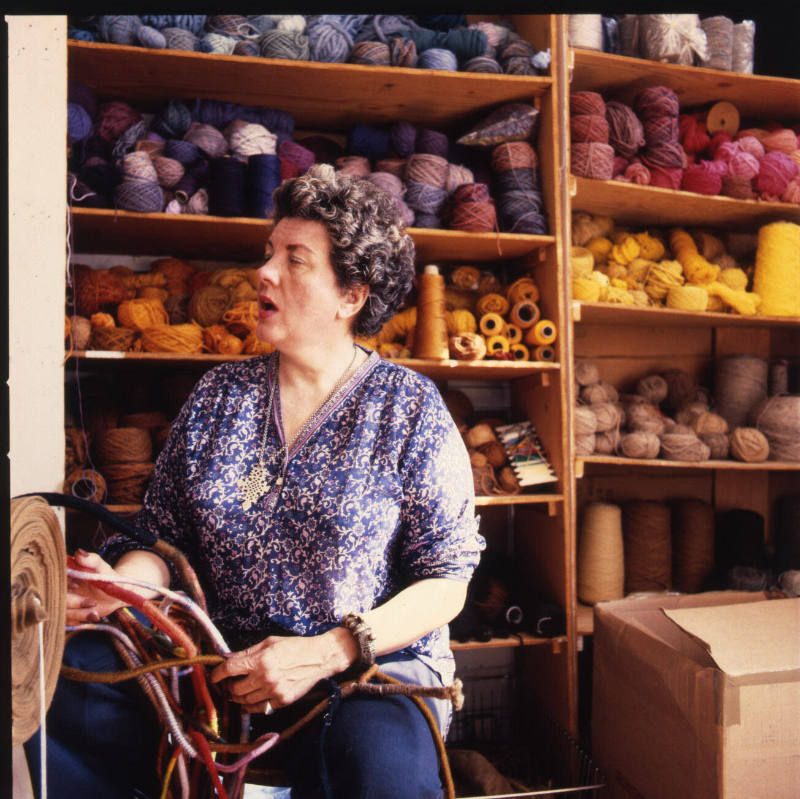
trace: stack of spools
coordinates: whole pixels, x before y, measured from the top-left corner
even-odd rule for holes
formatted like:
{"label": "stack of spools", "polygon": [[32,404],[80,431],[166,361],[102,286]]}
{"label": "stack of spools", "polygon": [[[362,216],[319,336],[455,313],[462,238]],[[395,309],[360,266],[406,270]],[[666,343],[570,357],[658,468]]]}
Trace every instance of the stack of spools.
{"label": "stack of spools", "polygon": [[[452,268],[445,289],[445,311],[450,357],[456,360],[471,361],[485,359],[524,361],[530,360],[555,361],[556,326],[551,320],[541,318],[538,287],[531,276],[522,276],[506,287],[490,272],[483,272],[470,264]],[[375,348],[385,357],[411,357],[418,310],[413,306],[401,311],[388,321],[377,335],[364,343]]]}
{"label": "stack of spools", "polygon": [[351,14],[295,15],[258,14],[178,15],[103,15],[88,17],[70,17],[69,38],[85,41],[99,41],[150,48],[188,50],[206,53],[338,63],[346,62],[358,64],[535,75],[549,69],[549,52],[536,50],[515,32],[510,21],[499,24],[481,22],[467,25],[463,14],[417,16],[417,20],[401,15],[355,15]]}
{"label": "stack of spools", "polygon": [[214,270],[199,270],[189,262],[175,258],[162,258],[152,262],[149,270],[137,272],[119,264],[106,270],[77,265],[75,271],[73,301],[76,315],[70,319],[72,329],[89,329],[85,342],[72,342],[75,349],[193,353],[208,352],[232,355],[256,355],[271,352],[272,346],[259,340],[255,334],[258,318],[256,286],[257,269],[233,267]]}
{"label": "stack of spools", "polygon": [[469,454],[472,468],[475,494],[481,496],[517,494],[522,490],[509,463],[507,453],[496,434],[496,428],[507,423],[504,419],[492,417],[481,417],[476,414],[472,402],[463,391],[452,389],[444,393],[443,397],[446,405],[463,438]]}
{"label": "stack of spools", "polygon": [[571,271],[573,298],[582,301],[671,308],[692,311],[730,312],[745,315],[800,316],[800,226],[789,221],[765,224],[756,235],[740,232],[725,232],[718,236],[704,229],[673,228],[665,232],[650,228],[636,232],[626,228],[616,230],[611,218],[576,211],[573,215]]}
{"label": "stack of spools", "polygon": [[683,190],[708,195],[724,195],[739,199],[754,199],[800,204],[800,147],[797,124],[793,128],[774,120],[756,126],[740,129],[738,111],[730,103],[721,102],[707,108],[680,113],[677,94],[666,86],[655,86],[639,92],[632,107],[623,102],[607,99],[597,92],[579,91],[570,95],[572,171],[576,176],[604,179]]}
{"label": "stack of spools", "polygon": [[633,593],[660,593],[669,590],[690,593],[708,590],[714,578],[715,523],[712,507],[705,501],[687,498],[669,501],[633,500],[619,504],[608,502],[589,502],[582,509],[578,546],[577,573],[578,577],[577,594],[580,601],[588,604],[617,599]]}
{"label": "stack of spools", "polygon": [[639,459],[660,459],[689,462],[729,459],[755,463],[770,459],[791,462],[800,461],[800,396],[782,393],[768,382],[769,362],[755,355],[739,354],[718,358],[714,364],[714,394],[696,383],[689,374],[679,369],[645,375],[637,381],[631,393],[620,393],[614,386],[602,380],[596,365],[589,361],[576,361],[575,374],[579,404],[574,410],[576,455],[587,456],[594,454],[615,455]]}
{"label": "stack of spools", "polygon": [[[299,153],[290,144],[294,121],[286,112],[213,100],[196,100],[191,107],[178,100],[168,100],[156,114],[142,113],[121,99],[100,103],[86,86],[70,83],[68,116],[70,151],[70,202],[95,207],[117,207],[128,211],[182,213],[264,217],[271,214],[271,193]],[[300,154],[307,169],[308,153]]]}
{"label": "stack of spools", "polygon": [[527,141],[515,142],[505,142],[494,147],[491,154],[491,163],[494,174],[495,197],[500,211],[499,218],[500,230],[514,233],[537,234],[546,234],[547,228],[538,176],[538,163],[535,151]]}

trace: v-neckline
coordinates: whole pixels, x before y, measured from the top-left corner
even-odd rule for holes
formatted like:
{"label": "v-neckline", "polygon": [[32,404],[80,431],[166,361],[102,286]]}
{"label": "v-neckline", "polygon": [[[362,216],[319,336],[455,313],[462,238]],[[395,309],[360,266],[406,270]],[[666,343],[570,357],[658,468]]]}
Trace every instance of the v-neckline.
{"label": "v-neckline", "polygon": [[[321,426],[342,403],[377,361],[379,357],[377,351],[368,351],[368,356],[353,372],[336,391],[331,394],[311,415],[308,422],[302,426],[308,429],[302,430],[292,443],[291,448],[287,449],[283,423],[283,419],[279,385],[275,385],[271,420],[275,425],[280,445],[284,452],[284,462],[286,462],[318,431]],[[274,364],[278,361],[273,359],[272,380],[278,381],[278,371]],[[367,352],[366,348],[361,345],[355,344],[361,350]]]}

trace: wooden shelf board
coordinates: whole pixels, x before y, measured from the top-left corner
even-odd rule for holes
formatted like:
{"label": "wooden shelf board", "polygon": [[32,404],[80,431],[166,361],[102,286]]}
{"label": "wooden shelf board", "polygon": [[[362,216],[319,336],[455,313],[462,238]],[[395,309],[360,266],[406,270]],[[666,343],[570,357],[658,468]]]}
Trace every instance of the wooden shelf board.
{"label": "wooden shelf board", "polygon": [[637,326],[698,328],[719,327],[762,327],[775,328],[780,327],[797,328],[800,333],[800,317],[743,316],[731,313],[685,311],[676,309],[650,307],[644,308],[608,303],[583,303],[575,301],[573,305],[573,322],[585,324],[633,325]]}
{"label": "wooden shelf board", "polygon": [[[442,361],[415,359],[387,359],[437,380],[506,380],[545,374],[559,370],[559,363],[531,361],[525,362],[493,361],[481,361],[470,363],[452,360]],[[94,350],[73,351],[70,356],[82,361],[97,361],[103,363],[143,363],[152,365],[212,367],[217,364],[233,360],[243,360],[258,356],[209,353],[185,353],[129,352]]]}
{"label": "wooden shelf board", "polygon": [[70,78],[88,85],[104,98],[154,104],[167,99],[215,99],[290,112],[298,128],[351,129],[356,122],[385,126],[401,119],[426,127],[454,129],[469,124],[501,103],[527,101],[549,92],[553,80],[548,76],[519,76],[289,60],[165,50],[69,40],[68,45],[68,66]]}
{"label": "wooden shelf board", "polygon": [[[273,224],[271,220],[243,217],[221,217],[206,215],[143,213],[105,209],[72,207],[73,251],[77,253],[148,255],[171,255],[176,257],[197,258],[200,252],[205,259],[257,262],[262,258]],[[555,242],[553,236],[500,233],[475,233],[438,229],[408,228],[414,241],[419,262],[446,261],[487,262],[521,257]]]}
{"label": "wooden shelf board", "polygon": [[611,216],[617,223],[623,224],[711,226],[725,228],[741,227],[754,231],[762,225],[774,221],[800,222],[800,204],[736,199],[724,196],[712,196],[651,186],[643,186],[611,180],[599,180],[574,176],[576,191],[571,203],[572,211],[584,211],[594,214]]}
{"label": "wooden shelf board", "polygon": [[476,507],[480,507],[537,504],[548,504],[548,513],[552,507],[553,511],[557,505],[563,502],[563,494],[529,494],[521,493],[514,495],[486,496],[476,496],[475,501]]}
{"label": "wooden shelf board", "polygon": [[606,99],[616,99],[630,104],[642,89],[654,86],[669,86],[679,97],[681,110],[712,104],[725,99],[735,105],[743,119],[772,120],[791,122],[800,116],[800,81],[786,78],[753,75],[699,67],[664,63],[582,49],[574,49],[571,91],[592,90],[602,93]]}
{"label": "wooden shelf board", "polygon": [[524,646],[533,646],[551,644],[555,647],[566,643],[566,637],[562,636],[554,638],[540,638],[522,632],[519,636],[515,635],[505,638],[493,638],[487,642],[472,641],[462,642],[456,641],[451,639],[449,647],[453,650],[475,650],[497,648],[504,648]]}
{"label": "wooden shelf board", "polygon": [[698,462],[673,461],[661,459],[642,459],[608,456],[593,456],[578,458],[579,467],[605,466],[663,469],[690,469],[732,471],[800,471],[800,462],[790,462],[768,461],[760,463],[747,463],[734,460],[711,460]]}

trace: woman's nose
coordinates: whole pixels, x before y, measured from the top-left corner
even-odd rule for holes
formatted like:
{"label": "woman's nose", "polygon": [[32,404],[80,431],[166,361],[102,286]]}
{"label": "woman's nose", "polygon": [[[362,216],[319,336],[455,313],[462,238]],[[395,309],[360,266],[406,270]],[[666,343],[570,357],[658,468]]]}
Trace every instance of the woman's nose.
{"label": "woman's nose", "polygon": [[258,277],[260,281],[268,280],[271,282],[275,282],[277,270],[274,256],[270,256],[265,261],[258,269]]}

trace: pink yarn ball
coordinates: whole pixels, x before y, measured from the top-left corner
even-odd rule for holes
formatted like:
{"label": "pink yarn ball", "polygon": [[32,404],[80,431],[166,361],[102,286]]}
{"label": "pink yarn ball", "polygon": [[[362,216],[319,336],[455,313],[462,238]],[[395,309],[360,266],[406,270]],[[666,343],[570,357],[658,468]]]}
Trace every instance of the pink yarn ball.
{"label": "pink yarn ball", "polygon": [[727,161],[728,167],[728,173],[732,176],[752,179],[758,174],[760,166],[759,161],[756,157],[746,152],[738,151],[740,152],[733,153]]}
{"label": "pink yarn ball", "polygon": [[640,185],[651,185],[651,174],[649,169],[638,159],[634,159],[628,166],[625,171],[624,176],[626,180],[632,183]]}
{"label": "pink yarn ball", "polygon": [[650,185],[658,187],[676,190],[680,189],[683,173],[683,169],[679,167],[677,168],[661,167],[656,165],[648,164],[651,175],[651,180]]}
{"label": "pink yarn ball", "polygon": [[715,162],[707,161],[701,161],[697,164],[690,164],[684,172],[681,183],[681,188],[688,191],[708,195],[716,195],[720,193],[722,186],[722,176]]}
{"label": "pink yarn ball", "polygon": [[780,151],[790,155],[798,146],[798,141],[797,136],[792,129],[781,128],[770,132],[766,135],[762,137],[761,142],[767,152],[776,151]]}
{"label": "pink yarn ball", "polygon": [[685,151],[689,154],[695,154],[703,152],[709,145],[711,140],[706,130],[705,125],[701,120],[701,114],[687,114],[679,116],[679,135],[680,141]]}
{"label": "pink yarn ball", "polygon": [[588,143],[574,143],[571,147],[572,154],[571,163],[572,171],[576,176],[605,180],[610,180],[613,176],[613,167],[614,151],[610,145],[594,142]]}
{"label": "pink yarn ball", "polygon": [[720,130],[713,135],[708,146],[708,152],[712,159],[716,159],[718,148],[723,144],[731,142],[732,138],[731,134],[724,130]]}
{"label": "pink yarn ball", "polygon": [[751,135],[747,135],[736,138],[736,142],[739,146],[741,150],[755,156],[756,158],[761,159],[765,154],[765,150],[759,139]]}
{"label": "pink yarn ball", "polygon": [[784,202],[800,205],[800,179],[796,178],[788,183],[786,188],[781,196],[781,200]]}
{"label": "pink yarn ball", "polygon": [[629,163],[628,159],[618,155],[613,158],[613,172],[615,176],[620,173],[624,173]]}
{"label": "pink yarn ball", "polygon": [[759,192],[780,197],[786,189],[789,182],[797,175],[798,165],[788,154],[775,150],[766,154],[760,161],[759,172],[755,179],[755,188]]}

